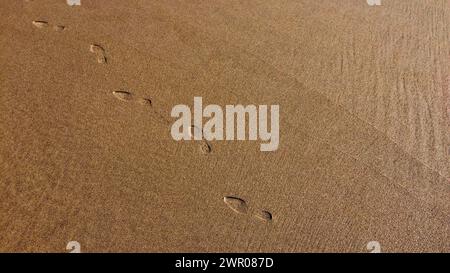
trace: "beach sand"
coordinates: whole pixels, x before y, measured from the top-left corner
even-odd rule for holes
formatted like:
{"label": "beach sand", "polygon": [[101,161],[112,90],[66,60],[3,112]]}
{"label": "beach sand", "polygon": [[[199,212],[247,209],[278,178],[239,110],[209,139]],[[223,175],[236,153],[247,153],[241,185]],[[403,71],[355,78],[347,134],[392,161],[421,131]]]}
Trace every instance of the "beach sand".
{"label": "beach sand", "polygon": [[[380,6],[369,6],[365,0],[165,1],[127,0],[82,0],[80,6],[70,6],[63,0],[20,0],[1,3],[0,10],[0,252],[65,252],[69,241],[78,241],[82,252],[370,252],[367,243],[378,241],[382,252],[450,252],[450,70],[450,5],[447,0],[425,1],[382,1]],[[171,108],[179,104],[192,105],[194,96],[202,96],[204,104],[280,105],[280,145],[275,152],[260,152],[260,141],[174,141],[169,131],[175,119],[170,116]]]}

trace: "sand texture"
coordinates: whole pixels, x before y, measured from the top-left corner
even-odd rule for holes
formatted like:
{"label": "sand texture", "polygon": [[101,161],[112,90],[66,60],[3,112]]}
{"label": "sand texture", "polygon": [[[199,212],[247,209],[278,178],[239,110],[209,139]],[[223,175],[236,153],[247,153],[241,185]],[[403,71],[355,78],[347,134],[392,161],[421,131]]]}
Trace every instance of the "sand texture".
{"label": "sand texture", "polygon": [[[82,0],[80,6],[70,6],[63,0],[4,0],[0,8],[0,252],[65,252],[69,241],[78,241],[83,252],[369,252],[366,245],[373,240],[380,243],[382,252],[450,252],[450,2],[446,0],[382,0],[381,6],[369,6],[365,0],[284,0],[218,1]],[[194,96],[202,96],[204,104],[280,105],[280,145],[276,152],[260,152],[258,141],[174,141],[170,135],[172,107],[178,104],[192,105]]]}

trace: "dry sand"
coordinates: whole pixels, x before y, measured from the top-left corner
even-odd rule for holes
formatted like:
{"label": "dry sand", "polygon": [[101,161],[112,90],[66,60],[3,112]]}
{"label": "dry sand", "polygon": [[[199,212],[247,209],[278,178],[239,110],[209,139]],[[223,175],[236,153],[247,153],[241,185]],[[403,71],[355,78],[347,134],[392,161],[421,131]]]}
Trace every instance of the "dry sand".
{"label": "dry sand", "polygon": [[[383,252],[450,252],[450,143],[449,139],[450,89],[450,3],[446,0],[382,0],[381,6],[369,6],[365,0],[163,1],[129,0],[82,0],[82,6],[69,7],[64,0],[2,1],[0,10],[0,252],[65,252],[68,241],[79,241],[82,252],[144,251],[171,252],[368,252],[367,242],[378,241]],[[202,96],[205,104],[280,104],[280,146],[276,152],[261,153],[256,141],[212,141],[206,149],[202,142],[174,141],[170,134],[170,109],[177,104],[192,104],[193,96]]]}

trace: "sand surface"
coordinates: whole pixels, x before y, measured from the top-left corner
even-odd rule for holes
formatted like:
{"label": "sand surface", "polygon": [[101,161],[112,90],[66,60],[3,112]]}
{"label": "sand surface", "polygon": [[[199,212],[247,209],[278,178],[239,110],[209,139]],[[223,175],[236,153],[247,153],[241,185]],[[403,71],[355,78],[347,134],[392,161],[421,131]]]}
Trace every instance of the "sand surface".
{"label": "sand surface", "polygon": [[[367,242],[379,241],[382,252],[450,252],[450,70],[450,3],[445,0],[382,0],[381,6],[369,6],[365,0],[163,1],[129,0],[81,0],[81,6],[68,6],[64,0],[1,1],[0,8],[0,252],[65,252],[68,241],[78,241],[82,252],[368,252]],[[260,152],[258,141],[212,141],[206,151],[201,142],[173,140],[170,134],[172,106],[179,104],[192,105],[194,96],[202,96],[205,104],[280,105],[280,146],[276,152]]]}

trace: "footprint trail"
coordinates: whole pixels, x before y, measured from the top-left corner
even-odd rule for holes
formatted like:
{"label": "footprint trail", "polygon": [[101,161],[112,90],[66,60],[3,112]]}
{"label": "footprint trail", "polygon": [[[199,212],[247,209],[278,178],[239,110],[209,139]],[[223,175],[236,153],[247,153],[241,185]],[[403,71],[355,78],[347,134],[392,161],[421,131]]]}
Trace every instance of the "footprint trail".
{"label": "footprint trail", "polygon": [[[50,26],[49,22],[40,20],[35,20],[37,21],[32,21],[32,24],[36,27],[41,29],[46,28]],[[59,32],[65,30],[66,28],[65,26],[61,25],[55,25],[53,28],[54,30]]]}
{"label": "footprint trail", "polygon": [[[225,196],[224,199],[225,204],[235,212],[241,214],[246,214],[249,210],[249,208],[246,202],[242,199],[237,197],[229,196]],[[266,222],[271,222],[273,218],[273,217],[272,213],[266,210],[261,209],[254,213],[252,212],[253,216],[259,220]]]}

